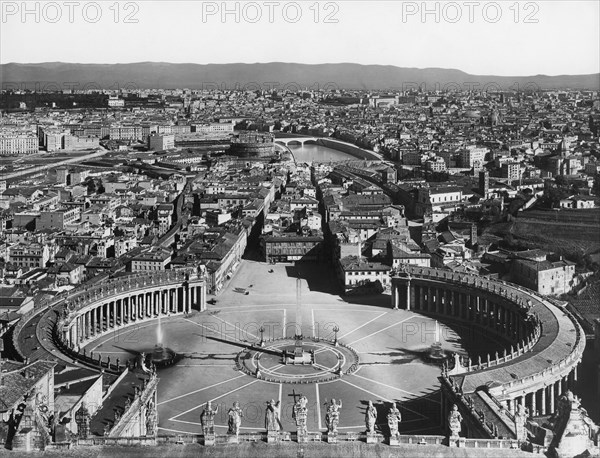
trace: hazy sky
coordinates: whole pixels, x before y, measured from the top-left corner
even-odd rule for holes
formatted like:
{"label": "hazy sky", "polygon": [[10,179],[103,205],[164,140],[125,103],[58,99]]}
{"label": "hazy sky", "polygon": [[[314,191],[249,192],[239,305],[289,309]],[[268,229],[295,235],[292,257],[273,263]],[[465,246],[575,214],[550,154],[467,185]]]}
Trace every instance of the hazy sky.
{"label": "hazy sky", "polygon": [[269,1],[243,2],[161,1],[138,0],[134,2],[88,1],[25,2],[26,12],[21,1],[1,1],[2,15],[0,26],[0,62],[44,62],[119,63],[149,61],[188,63],[271,62],[275,61],[307,63],[348,62],[416,67],[457,68],[473,74],[518,75],[596,73],[600,71],[600,1],[459,1],[455,2],[367,1]]}

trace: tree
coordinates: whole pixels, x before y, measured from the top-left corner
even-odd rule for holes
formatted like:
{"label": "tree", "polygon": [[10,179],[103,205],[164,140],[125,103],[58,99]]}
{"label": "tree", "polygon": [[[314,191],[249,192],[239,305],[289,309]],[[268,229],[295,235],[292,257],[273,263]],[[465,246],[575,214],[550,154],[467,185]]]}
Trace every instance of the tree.
{"label": "tree", "polygon": [[550,187],[545,190],[542,198],[541,203],[548,208],[554,208],[559,206],[560,200],[565,199],[570,194],[562,188],[556,187]]}

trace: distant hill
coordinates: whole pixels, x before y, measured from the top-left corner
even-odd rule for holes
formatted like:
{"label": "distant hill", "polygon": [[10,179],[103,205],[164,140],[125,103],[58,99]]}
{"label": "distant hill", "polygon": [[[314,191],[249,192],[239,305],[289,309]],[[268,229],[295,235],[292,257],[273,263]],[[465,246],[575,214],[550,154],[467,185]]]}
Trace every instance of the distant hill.
{"label": "distant hill", "polygon": [[503,90],[530,89],[585,89],[600,90],[600,74],[578,75],[507,77],[488,75],[471,75],[455,69],[428,68],[424,69],[377,65],[365,65],[345,63],[312,65],[289,63],[223,64],[180,64],[147,62],[124,64],[79,64],[54,62],[50,63],[24,64],[12,63],[0,65],[0,81],[3,90],[23,84],[25,88],[48,87],[53,83],[63,90],[70,83],[77,83],[79,88],[98,86],[102,88],[132,87],[145,89],[156,88],[172,89],[177,88],[201,89],[220,88],[232,89],[238,87],[267,89],[272,87],[305,88],[382,89],[400,89],[425,85],[426,90],[434,90],[439,87],[482,88],[486,85],[490,88],[497,87]]}

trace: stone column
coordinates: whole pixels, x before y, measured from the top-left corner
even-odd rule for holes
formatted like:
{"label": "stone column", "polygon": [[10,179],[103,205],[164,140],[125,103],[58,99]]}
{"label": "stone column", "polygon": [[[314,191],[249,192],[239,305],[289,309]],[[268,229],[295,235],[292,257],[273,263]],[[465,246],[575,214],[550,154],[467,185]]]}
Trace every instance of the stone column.
{"label": "stone column", "polygon": [[546,405],[546,387],[544,387],[540,390],[541,392],[540,407],[540,414],[542,415],[546,415],[547,408]]}
{"label": "stone column", "polygon": [[444,305],[443,309],[444,309],[443,315],[450,315],[450,302],[452,294],[452,292],[448,290],[444,290]]}
{"label": "stone column", "polygon": [[549,391],[550,409],[549,414],[553,414],[555,411],[555,400],[554,387],[554,383],[553,383],[549,385]]}
{"label": "stone column", "polygon": [[206,287],[205,283],[202,283],[201,290],[201,309],[202,311],[206,310]]}
{"label": "stone column", "polygon": [[181,288],[182,302],[182,309],[183,313],[188,313],[188,299],[187,297],[188,295],[186,286],[182,286]]}
{"label": "stone column", "polygon": [[511,399],[507,399],[507,408],[510,413],[512,413],[514,412],[513,407],[513,400]]}
{"label": "stone column", "polygon": [[406,299],[406,310],[410,310],[411,308],[411,280],[409,279],[407,280]]}
{"label": "stone column", "polygon": [[556,382],[557,390],[557,397],[559,397],[562,395],[563,391],[562,388],[563,388],[562,384],[563,380],[562,378]]}
{"label": "stone column", "polygon": [[89,323],[90,321],[90,336],[94,336],[96,333],[96,325],[95,327],[96,319],[96,309],[94,308],[89,311],[90,318]]}
{"label": "stone column", "polygon": [[78,344],[81,342],[82,338],[81,329],[82,331],[82,325],[81,323],[82,315],[78,315],[76,319],[76,342],[74,343]]}
{"label": "stone column", "polygon": [[531,409],[532,415],[537,415],[537,401],[536,397],[537,395],[537,391],[533,391],[535,392],[531,393]]}
{"label": "stone column", "polygon": [[433,296],[432,289],[430,286],[426,286],[426,295],[425,310],[429,312],[433,311],[432,310],[433,302]]}

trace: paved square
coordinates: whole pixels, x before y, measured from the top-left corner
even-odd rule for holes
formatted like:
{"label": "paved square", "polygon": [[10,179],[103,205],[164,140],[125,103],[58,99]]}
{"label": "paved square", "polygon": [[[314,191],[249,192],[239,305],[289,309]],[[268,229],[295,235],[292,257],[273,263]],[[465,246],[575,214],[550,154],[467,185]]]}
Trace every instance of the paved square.
{"label": "paved square", "polygon": [[[365,429],[364,416],[367,403],[371,399],[378,409],[378,424],[384,434],[388,431],[386,417],[390,402],[399,402],[403,420],[399,428],[402,433],[439,433],[439,366],[425,362],[422,355],[436,339],[435,320],[408,311],[391,309],[389,295],[362,298],[356,297],[345,299],[336,294],[336,282],[327,266],[314,264],[274,265],[244,260],[231,281],[206,312],[157,320],[115,332],[88,345],[86,350],[122,361],[133,358],[141,351],[151,353],[160,331],[164,345],[181,355],[176,364],[159,370],[159,427],[161,434],[201,433],[200,416],[204,403],[210,400],[220,408],[214,422],[218,431],[226,432],[227,410],[238,400],[244,412],[242,431],[263,431],[266,401],[273,399],[281,401],[281,420],[286,431],[296,430],[291,411],[295,397],[302,392],[309,400],[308,430],[325,430],[325,402],[333,398],[343,400],[339,429],[343,431],[361,431]],[[301,329],[305,338],[334,339],[337,326],[339,342],[354,349],[360,359],[358,371],[333,381],[307,384],[272,383],[238,371],[235,364],[236,355],[261,339],[261,326],[265,340],[291,338]],[[444,350],[464,353],[460,337],[450,328],[440,323],[440,335]],[[288,373],[290,369],[271,358],[269,364],[272,371]],[[297,276],[300,276],[300,316],[297,315]],[[333,366],[330,355],[323,358],[323,367]],[[250,294],[237,293],[234,288],[246,288]]]}

